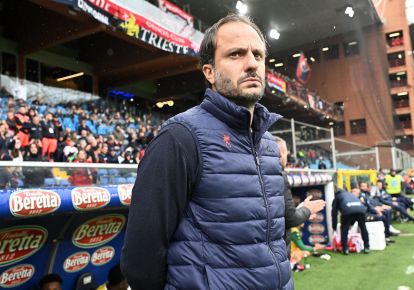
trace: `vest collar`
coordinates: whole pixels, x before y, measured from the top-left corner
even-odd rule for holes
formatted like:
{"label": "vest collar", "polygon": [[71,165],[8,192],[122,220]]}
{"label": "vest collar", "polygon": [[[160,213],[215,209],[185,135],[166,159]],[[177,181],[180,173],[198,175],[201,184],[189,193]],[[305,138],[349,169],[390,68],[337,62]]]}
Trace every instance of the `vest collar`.
{"label": "vest collar", "polygon": [[[230,127],[235,129],[246,130],[250,130],[250,113],[247,108],[238,105],[214,91],[208,88],[205,93],[205,97],[201,105],[201,107],[213,115],[218,119]],[[258,103],[256,103],[254,111],[253,122],[251,127],[256,138],[254,139],[260,139],[267,130],[278,120],[283,117],[281,115],[269,112],[266,107]]]}

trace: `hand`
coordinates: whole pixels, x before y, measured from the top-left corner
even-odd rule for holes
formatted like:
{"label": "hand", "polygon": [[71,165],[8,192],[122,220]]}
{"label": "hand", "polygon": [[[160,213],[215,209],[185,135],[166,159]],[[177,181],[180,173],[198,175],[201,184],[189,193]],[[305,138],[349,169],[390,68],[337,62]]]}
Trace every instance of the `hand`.
{"label": "hand", "polygon": [[312,202],[312,196],[309,196],[303,201],[302,206],[308,208],[311,212],[311,214],[314,214],[320,211],[324,208],[326,203],[324,200],[320,199],[314,200]]}
{"label": "hand", "polygon": [[376,208],[375,206],[375,210],[377,214],[381,216],[382,214],[382,208],[377,206]]}
{"label": "hand", "polygon": [[325,248],[325,246],[321,244],[318,243],[314,245],[313,250],[315,253],[317,251]]}
{"label": "hand", "polygon": [[382,205],[382,209],[385,210],[389,210],[392,208],[390,206],[386,205]]}

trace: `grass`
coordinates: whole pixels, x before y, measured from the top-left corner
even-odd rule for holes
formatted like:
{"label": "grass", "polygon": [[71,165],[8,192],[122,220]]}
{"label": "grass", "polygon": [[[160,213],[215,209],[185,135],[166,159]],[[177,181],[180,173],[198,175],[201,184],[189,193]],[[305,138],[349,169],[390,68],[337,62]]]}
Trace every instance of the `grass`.
{"label": "grass", "polygon": [[[385,251],[371,251],[368,255],[352,253],[348,256],[330,252],[331,260],[327,261],[314,257],[309,258],[311,267],[305,271],[293,274],[295,285],[295,289],[300,290],[343,290],[397,290],[402,285],[414,290],[414,222],[400,224],[393,222],[393,226],[401,231],[401,236],[392,238],[397,242],[386,247]],[[411,270],[412,274],[406,274],[407,269]]]}

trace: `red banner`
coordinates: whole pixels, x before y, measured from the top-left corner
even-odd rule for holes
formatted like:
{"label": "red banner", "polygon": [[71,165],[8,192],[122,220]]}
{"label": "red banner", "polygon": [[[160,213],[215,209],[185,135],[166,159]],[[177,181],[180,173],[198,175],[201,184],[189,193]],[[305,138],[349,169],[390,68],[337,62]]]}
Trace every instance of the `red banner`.
{"label": "red banner", "polygon": [[283,79],[276,76],[271,73],[267,73],[267,82],[269,86],[278,90],[284,93],[286,93],[286,83]]}

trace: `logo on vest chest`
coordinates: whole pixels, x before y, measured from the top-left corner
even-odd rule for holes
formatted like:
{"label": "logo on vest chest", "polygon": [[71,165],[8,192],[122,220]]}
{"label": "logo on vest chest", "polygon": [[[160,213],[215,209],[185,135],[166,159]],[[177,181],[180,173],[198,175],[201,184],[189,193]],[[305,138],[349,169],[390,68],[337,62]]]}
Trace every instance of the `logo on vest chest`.
{"label": "logo on vest chest", "polygon": [[227,148],[231,148],[231,139],[229,135],[225,134],[223,136],[223,140],[224,144]]}

